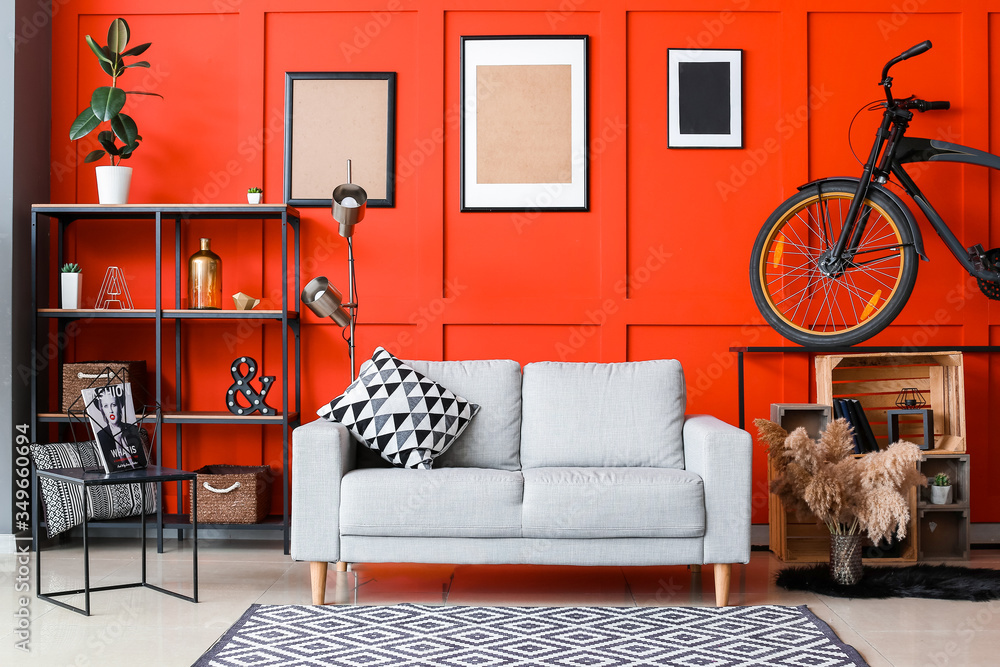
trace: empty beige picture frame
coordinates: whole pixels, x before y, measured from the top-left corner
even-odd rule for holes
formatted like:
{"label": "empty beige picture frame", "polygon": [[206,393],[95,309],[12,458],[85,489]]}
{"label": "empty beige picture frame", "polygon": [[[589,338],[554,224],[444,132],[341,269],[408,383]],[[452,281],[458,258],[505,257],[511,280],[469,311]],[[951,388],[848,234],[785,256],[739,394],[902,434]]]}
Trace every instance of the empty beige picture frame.
{"label": "empty beige picture frame", "polygon": [[368,195],[368,207],[394,207],[396,73],[392,72],[286,72],[285,107],[285,164],[284,177],[285,201],[290,205],[301,207],[330,207],[333,188],[347,182],[347,160],[351,160],[352,182],[364,188]]}
{"label": "empty beige picture frame", "polygon": [[588,110],[588,37],[584,35],[560,36],[468,36],[461,39],[461,99],[462,107],[461,152],[461,211],[531,211],[537,210],[588,211],[588,167],[587,144]]}

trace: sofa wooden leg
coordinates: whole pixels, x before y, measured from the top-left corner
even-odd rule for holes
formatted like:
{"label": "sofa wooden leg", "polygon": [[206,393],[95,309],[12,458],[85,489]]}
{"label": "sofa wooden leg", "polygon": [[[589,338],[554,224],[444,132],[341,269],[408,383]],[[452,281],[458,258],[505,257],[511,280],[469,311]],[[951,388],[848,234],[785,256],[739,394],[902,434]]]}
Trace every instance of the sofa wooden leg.
{"label": "sofa wooden leg", "polygon": [[700,574],[703,567],[699,564],[691,564],[693,565],[689,565],[690,572],[693,574]]}
{"label": "sofa wooden leg", "polygon": [[714,564],[715,584],[716,607],[725,607],[728,603],[731,574],[731,564]]}
{"label": "sofa wooden leg", "polygon": [[348,563],[343,561],[338,561],[336,565],[336,571],[339,572],[346,572],[348,567]]}
{"label": "sofa wooden leg", "polygon": [[327,579],[328,563],[314,561],[310,563],[310,569],[312,596],[312,605],[323,605],[325,600],[325,592]]}

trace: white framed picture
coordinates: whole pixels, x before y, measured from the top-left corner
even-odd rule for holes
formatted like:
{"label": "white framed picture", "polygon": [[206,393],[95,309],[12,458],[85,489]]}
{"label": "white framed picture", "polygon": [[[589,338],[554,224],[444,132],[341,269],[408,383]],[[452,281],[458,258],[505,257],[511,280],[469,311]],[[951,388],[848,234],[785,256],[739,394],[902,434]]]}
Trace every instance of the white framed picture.
{"label": "white framed picture", "polygon": [[469,36],[461,38],[461,211],[588,211],[588,37],[584,35],[560,36]]}
{"label": "white framed picture", "polygon": [[743,148],[743,104],[742,77],[743,51],[739,49],[668,49],[667,83],[668,87],[668,148]]}

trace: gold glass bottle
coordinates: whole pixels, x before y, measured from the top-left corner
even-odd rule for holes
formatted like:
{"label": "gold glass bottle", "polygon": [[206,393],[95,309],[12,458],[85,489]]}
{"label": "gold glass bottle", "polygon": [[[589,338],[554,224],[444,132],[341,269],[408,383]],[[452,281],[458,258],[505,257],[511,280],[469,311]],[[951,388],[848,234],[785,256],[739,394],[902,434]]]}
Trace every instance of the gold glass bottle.
{"label": "gold glass bottle", "polygon": [[221,260],[218,255],[210,250],[210,238],[200,238],[201,249],[189,258],[188,300],[190,309],[221,309],[222,299],[222,271]]}

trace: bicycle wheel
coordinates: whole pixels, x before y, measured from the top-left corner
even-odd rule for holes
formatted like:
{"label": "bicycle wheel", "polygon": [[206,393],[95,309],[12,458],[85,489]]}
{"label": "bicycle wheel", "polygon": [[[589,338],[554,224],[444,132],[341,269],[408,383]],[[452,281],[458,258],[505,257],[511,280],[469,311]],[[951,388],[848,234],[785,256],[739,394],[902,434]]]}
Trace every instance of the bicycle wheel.
{"label": "bicycle wheel", "polygon": [[771,214],[755,240],[750,267],[750,283],[756,305],[770,325],[786,338],[801,345],[824,346],[849,346],[868,339],[886,327],[902,310],[914,286],[917,270],[917,255],[907,222],[896,204],[880,191],[870,192],[862,209],[862,219],[868,218],[857,251],[837,271],[821,270],[820,263],[840,234],[854,196],[853,190],[827,184],[821,195],[818,188],[808,188],[789,199]]}

